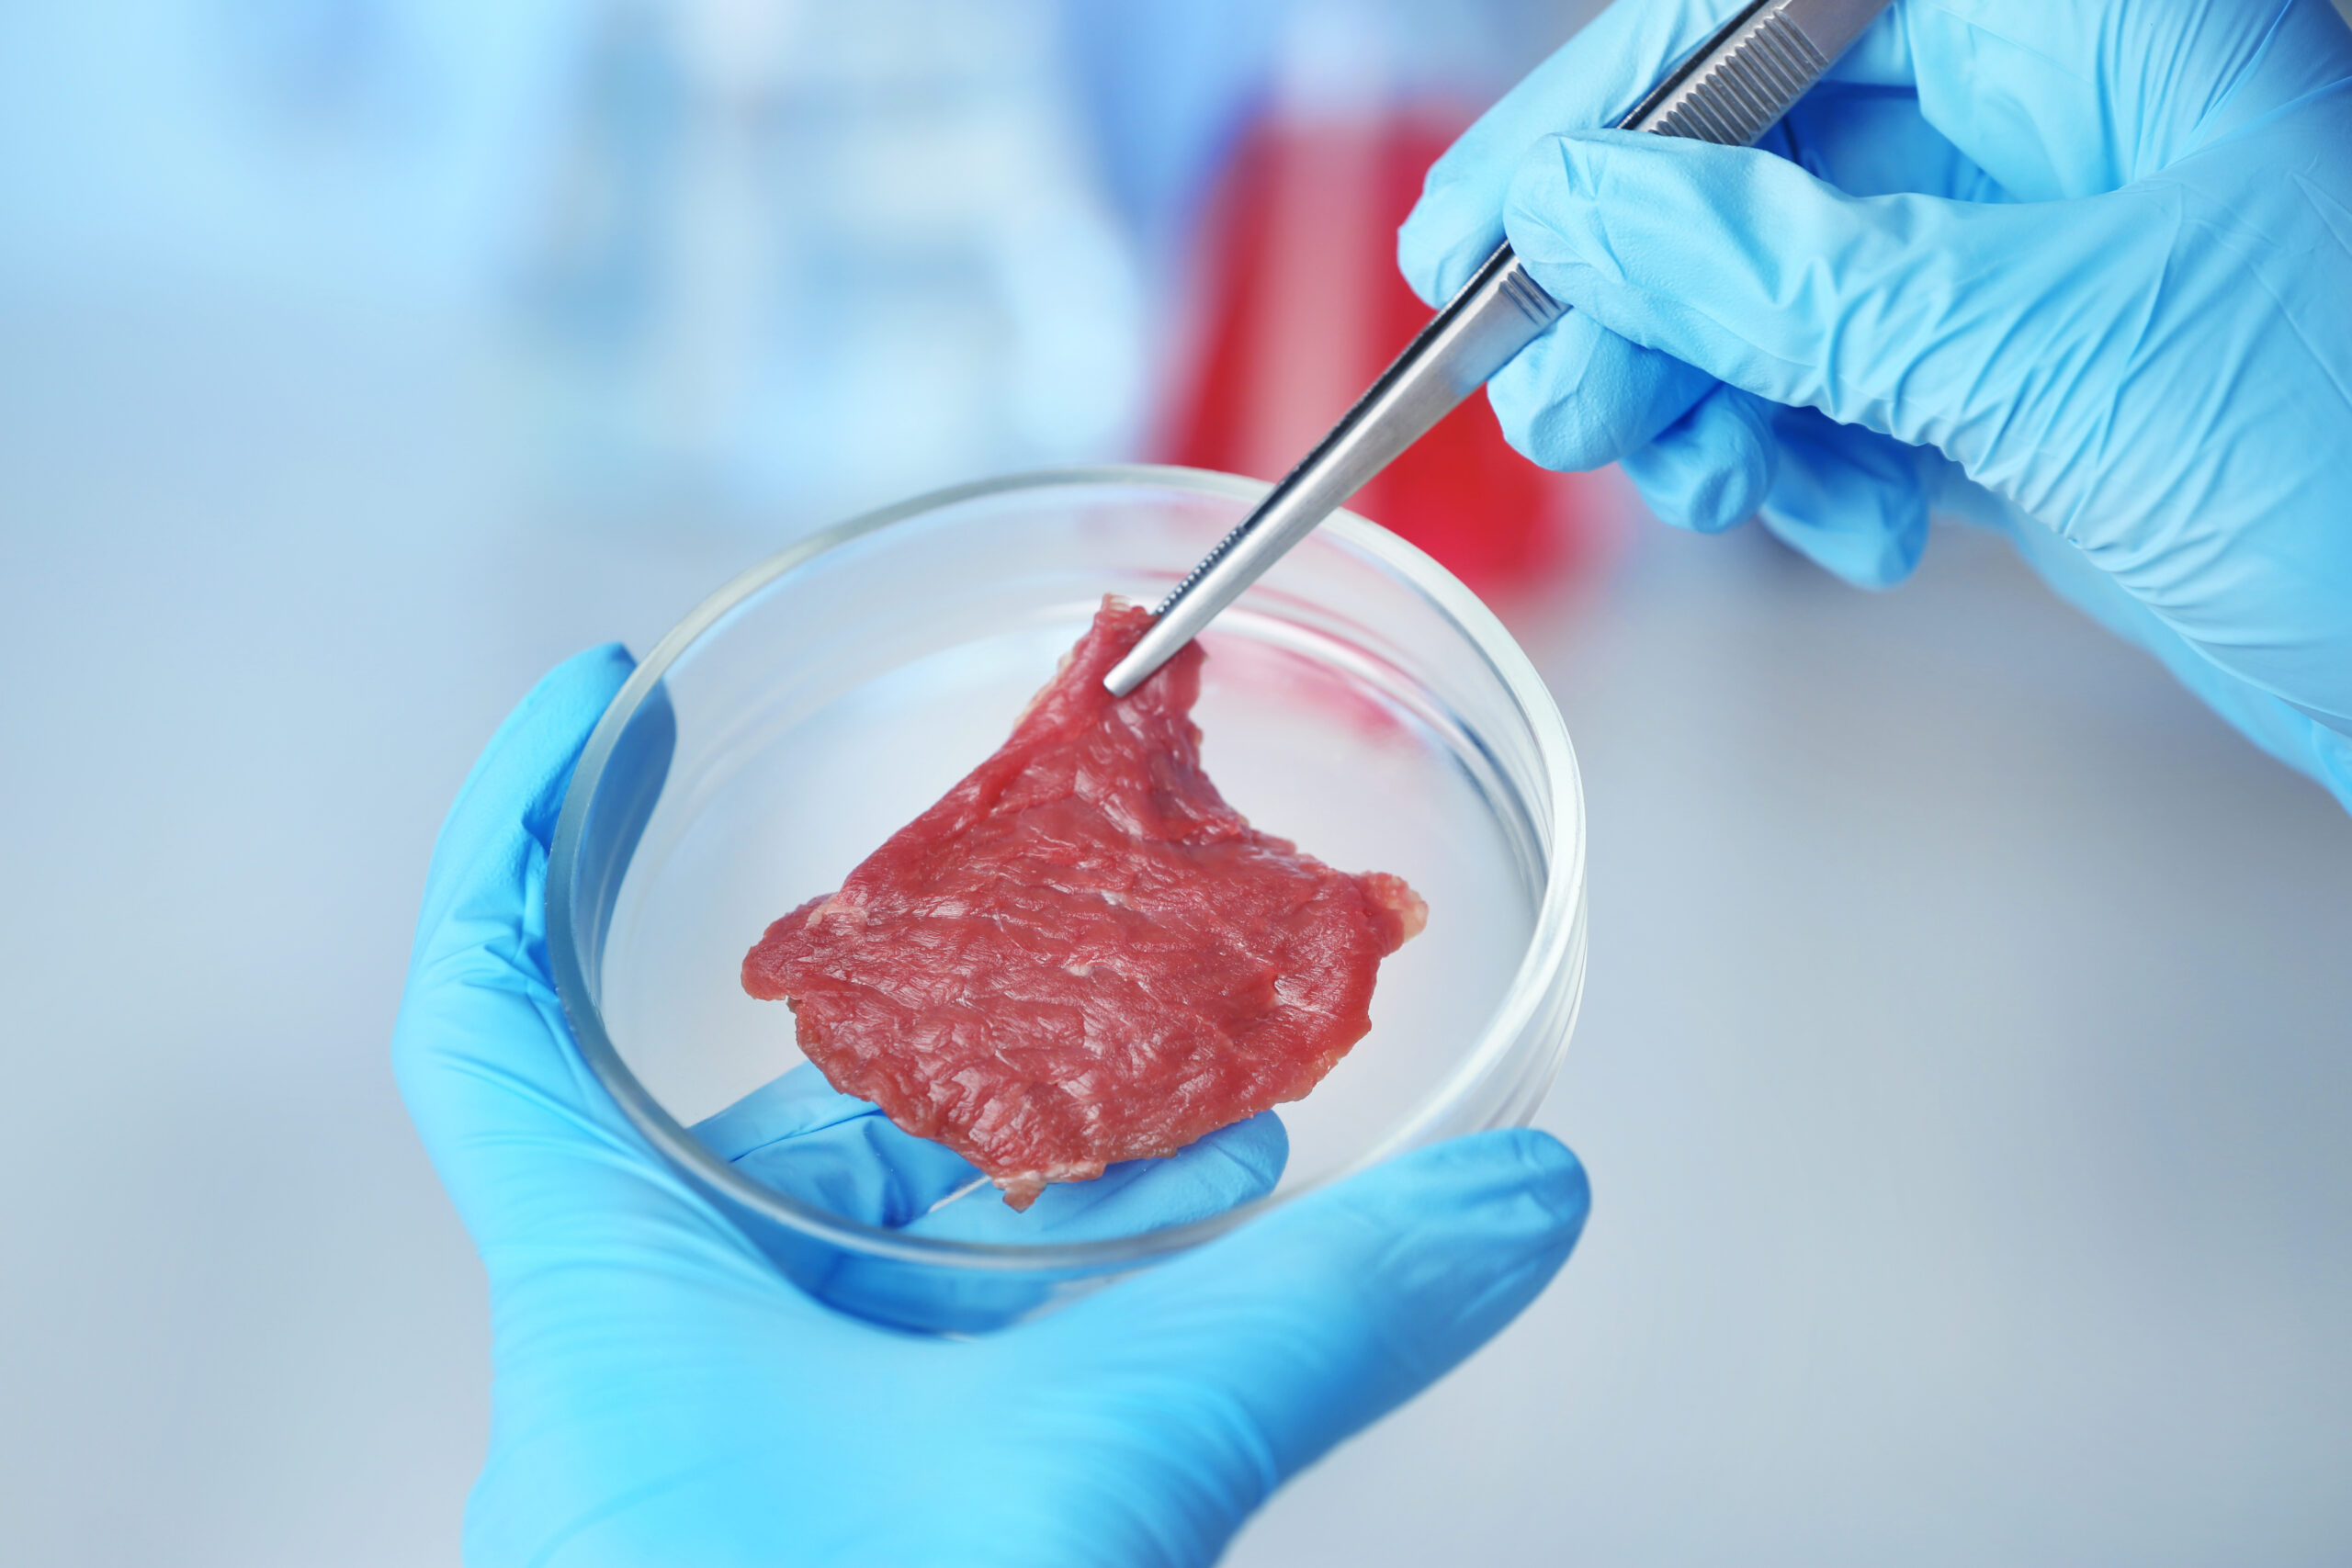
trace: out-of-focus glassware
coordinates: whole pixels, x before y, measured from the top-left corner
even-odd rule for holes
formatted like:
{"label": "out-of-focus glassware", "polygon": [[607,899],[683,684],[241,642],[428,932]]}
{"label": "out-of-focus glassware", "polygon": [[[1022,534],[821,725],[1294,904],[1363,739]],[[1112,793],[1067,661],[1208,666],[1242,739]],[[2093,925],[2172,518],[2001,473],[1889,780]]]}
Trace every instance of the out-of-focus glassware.
{"label": "out-of-focus glassware", "polygon": [[578,493],[603,499],[703,502],[809,522],[929,484],[1046,461],[1118,455],[1134,446],[1147,385],[1144,312],[1134,247],[1102,196],[1057,41],[1058,8],[1048,0],[863,0],[853,6],[780,0],[604,0],[571,94],[541,237],[526,277],[538,405],[562,471]]}

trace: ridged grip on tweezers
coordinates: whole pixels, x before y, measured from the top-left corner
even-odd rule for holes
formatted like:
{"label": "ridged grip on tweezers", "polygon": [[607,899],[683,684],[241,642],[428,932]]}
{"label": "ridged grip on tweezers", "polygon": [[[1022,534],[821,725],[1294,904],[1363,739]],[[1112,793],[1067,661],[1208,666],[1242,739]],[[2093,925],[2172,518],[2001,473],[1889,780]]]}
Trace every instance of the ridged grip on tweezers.
{"label": "ridged grip on tweezers", "polygon": [[1768,131],[1830,66],[1813,44],[1782,12],[1775,11],[1761,19],[1641,129],[1727,147],[1745,147]]}
{"label": "ridged grip on tweezers", "polygon": [[[1123,696],[1185,643],[1295,543],[1566,312],[1503,244],[1315,447],[1242,523],[1227,534],[1160,604],[1155,622],[1104,680],[1112,693]],[[1733,146],[1753,142],[1815,84],[1888,0],[1752,0],[1613,126]]]}

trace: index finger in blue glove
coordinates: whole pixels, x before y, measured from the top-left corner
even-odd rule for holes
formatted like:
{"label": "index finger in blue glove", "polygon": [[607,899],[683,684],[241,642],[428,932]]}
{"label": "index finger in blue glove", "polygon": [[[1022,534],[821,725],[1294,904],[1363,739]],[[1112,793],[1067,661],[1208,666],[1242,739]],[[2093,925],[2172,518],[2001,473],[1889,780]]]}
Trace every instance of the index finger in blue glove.
{"label": "index finger in blue glove", "polygon": [[2086,378],[2119,378],[2138,346],[2128,323],[2145,315],[2163,268],[2121,265],[2121,257],[2165,243],[2177,219],[2158,195],[2137,188],[2064,207],[1974,204],[1917,196],[1851,198],[1786,162],[1759,153],[1611,131],[1557,138],[1526,164],[1510,203],[1514,242],[1538,280],[1624,335],[1675,355],[1770,402],[1817,409],[1834,421],[1938,448],[2030,511],[2062,523],[2069,509],[2050,504],[2071,474],[2064,454],[2095,449],[2111,405],[2075,394]]}
{"label": "index finger in blue glove", "polygon": [[[2089,312],[2045,302],[2059,289],[2113,291],[2112,234],[2086,220],[2056,221],[2043,209],[1905,196],[1858,199],[1769,154],[1616,132],[1557,138],[1527,162],[1510,199],[1514,243],[1538,281],[1624,335],[1688,361],[1781,412],[1772,417],[1763,520],[1784,541],[1851,582],[1880,588],[1903,580],[1917,562],[1928,535],[1929,490],[1900,442],[1937,447],[2030,508],[2047,501],[2048,453],[2086,442],[2099,408],[2071,393],[2083,355],[2128,348],[2120,340],[2081,335]],[[1679,460],[1671,449],[1641,457],[1629,468],[1649,495],[1664,473],[1695,489],[1723,457],[1706,450]],[[2117,302],[2099,299],[2098,316],[2112,318]]]}

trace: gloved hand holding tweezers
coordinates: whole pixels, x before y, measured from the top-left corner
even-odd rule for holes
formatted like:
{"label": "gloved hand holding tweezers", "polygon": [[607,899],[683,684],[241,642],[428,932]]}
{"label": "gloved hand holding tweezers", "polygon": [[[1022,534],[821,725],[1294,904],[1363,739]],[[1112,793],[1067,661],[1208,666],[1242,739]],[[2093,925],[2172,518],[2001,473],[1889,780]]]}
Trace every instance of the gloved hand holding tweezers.
{"label": "gloved hand holding tweezers", "polygon": [[1399,239],[1402,268],[1428,299],[1446,298],[1506,235],[1533,278],[1575,311],[1491,379],[1488,395],[1512,444],[1547,468],[1584,470],[1620,459],[1661,518],[1702,531],[1750,516],[1832,571],[1867,586],[1898,582],[1918,561],[1931,509],[1996,525],[2059,592],[2154,654],[2240,729],[2352,804],[2352,33],[2324,0],[1898,0],[1755,152],[1590,130],[1729,7],[1623,0],[1489,111],[1439,163]]}

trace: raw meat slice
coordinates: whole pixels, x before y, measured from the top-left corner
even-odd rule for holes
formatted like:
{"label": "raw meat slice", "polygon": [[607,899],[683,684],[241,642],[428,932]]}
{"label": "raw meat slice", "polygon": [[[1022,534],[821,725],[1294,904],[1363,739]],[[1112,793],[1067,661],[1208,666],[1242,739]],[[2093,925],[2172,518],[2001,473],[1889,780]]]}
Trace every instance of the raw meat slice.
{"label": "raw meat slice", "polygon": [[742,962],[742,986],[754,997],[790,1003],[801,1048],[839,1090],[876,1103],[900,1128],[952,1147],[992,1179],[1014,1209],[1025,1209],[1048,1182],[1092,1179],[1111,1162],[1170,1155],[1214,1130],[1307,1093],[1367,1030],[1377,963],[1426,924],[1425,904],[1396,876],[1344,874],[1246,823],[1203,773],[1193,709],[1204,653],[1189,646],[1125,699],[1110,698],[1101,680],[1151,621],[1148,611],[1112,598],[996,753],[856,868],[841,889],[777,919]]}

